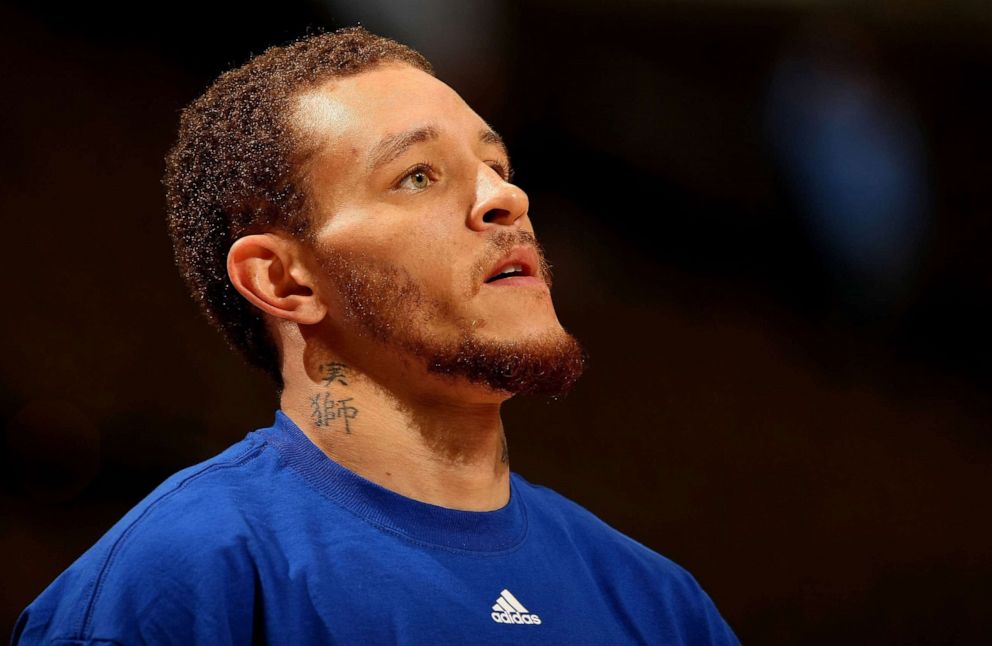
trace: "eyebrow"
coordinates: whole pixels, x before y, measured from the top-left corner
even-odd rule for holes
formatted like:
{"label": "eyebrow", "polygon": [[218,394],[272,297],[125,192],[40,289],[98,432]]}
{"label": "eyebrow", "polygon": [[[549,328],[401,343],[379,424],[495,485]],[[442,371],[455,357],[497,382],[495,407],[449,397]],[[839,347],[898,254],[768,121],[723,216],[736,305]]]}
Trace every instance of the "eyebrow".
{"label": "eyebrow", "polygon": [[500,148],[502,153],[509,161],[509,153],[506,144],[500,135],[490,128],[484,128],[479,132],[480,141],[485,144],[494,145]]}
{"label": "eyebrow", "polygon": [[432,125],[427,125],[384,137],[373,149],[370,155],[369,169],[373,171],[397,158],[413,145],[427,141],[438,139],[440,135],[436,127]]}
{"label": "eyebrow", "polygon": [[[411,147],[416,144],[438,139],[441,135],[435,125],[425,125],[396,134],[386,136],[374,147],[369,156],[370,161],[368,165],[370,172],[375,170],[399,157]],[[489,128],[483,128],[479,133],[479,141],[484,144],[494,145],[500,148],[502,153],[509,159],[508,150],[503,140],[498,133]]]}

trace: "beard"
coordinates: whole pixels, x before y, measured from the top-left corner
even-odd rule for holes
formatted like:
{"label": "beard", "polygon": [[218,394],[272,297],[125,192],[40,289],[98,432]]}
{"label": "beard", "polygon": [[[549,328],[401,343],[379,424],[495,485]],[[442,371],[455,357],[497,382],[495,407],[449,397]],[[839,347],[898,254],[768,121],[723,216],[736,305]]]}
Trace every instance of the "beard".
{"label": "beard", "polygon": [[[535,394],[558,398],[566,395],[585,369],[585,354],[577,340],[560,326],[541,335],[509,341],[491,339],[480,335],[477,329],[478,321],[460,317],[452,303],[429,297],[409,273],[399,267],[364,257],[345,257],[341,253],[321,253],[321,265],[336,285],[348,318],[356,322],[362,334],[416,359],[429,373],[456,378],[512,394]],[[541,277],[550,285],[550,272],[543,253],[534,236],[526,231],[500,231],[490,236],[486,253],[475,267],[466,296],[477,294],[486,269],[516,245],[533,246],[539,254]],[[445,325],[456,327],[456,333],[439,337],[429,332]]]}

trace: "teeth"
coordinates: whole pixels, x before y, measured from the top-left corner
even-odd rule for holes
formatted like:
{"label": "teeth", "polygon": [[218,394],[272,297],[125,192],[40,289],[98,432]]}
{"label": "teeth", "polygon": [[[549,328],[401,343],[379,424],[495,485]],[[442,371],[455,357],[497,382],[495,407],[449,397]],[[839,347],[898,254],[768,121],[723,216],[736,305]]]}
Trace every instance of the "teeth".
{"label": "teeth", "polygon": [[524,270],[522,265],[516,264],[518,265],[508,265],[501,271],[487,280],[486,282],[492,282],[496,280],[518,274],[523,274]]}

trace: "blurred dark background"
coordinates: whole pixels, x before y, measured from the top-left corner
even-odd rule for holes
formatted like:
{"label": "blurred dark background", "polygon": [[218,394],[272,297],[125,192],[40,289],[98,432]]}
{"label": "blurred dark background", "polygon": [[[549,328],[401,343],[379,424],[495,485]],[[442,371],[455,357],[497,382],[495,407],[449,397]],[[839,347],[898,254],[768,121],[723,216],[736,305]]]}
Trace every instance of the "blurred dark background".
{"label": "blurred dark background", "polygon": [[181,110],[222,71],[315,29],[361,23],[422,49],[438,72],[508,139],[538,232],[554,265],[558,313],[592,356],[588,374],[563,402],[511,401],[505,411],[514,471],[552,487],[693,572],[746,644],[975,644],[992,635],[992,527],[989,501],[992,447],[992,308],[992,6],[983,1],[838,3],[781,0],[669,2],[301,0],[259,5],[178,1],[117,7],[23,3],[1,5],[0,189],[9,294],[2,319],[0,404],[4,433],[0,628],[10,629],[19,610],[164,477],[271,423],[276,399],[264,377],[247,369],[200,317],[172,265],[160,180]]}

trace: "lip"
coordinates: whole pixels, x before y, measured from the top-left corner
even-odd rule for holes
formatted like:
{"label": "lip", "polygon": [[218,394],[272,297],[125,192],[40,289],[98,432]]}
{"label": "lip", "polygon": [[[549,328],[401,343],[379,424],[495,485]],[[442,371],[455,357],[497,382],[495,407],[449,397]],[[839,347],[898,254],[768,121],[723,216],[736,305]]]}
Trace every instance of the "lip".
{"label": "lip", "polygon": [[[517,285],[521,286],[528,285],[545,285],[543,278],[538,275],[539,262],[536,250],[529,246],[521,246],[513,248],[510,253],[498,260],[490,269],[483,281],[486,286],[496,286],[503,285],[510,286]],[[523,270],[522,274],[491,282],[486,281],[503,272],[508,266],[519,265]]]}
{"label": "lip", "polygon": [[501,279],[492,283],[486,283],[486,287],[498,287],[502,286],[509,287],[513,286],[528,287],[536,287],[546,289],[546,282],[535,276],[515,276],[507,278]]}

